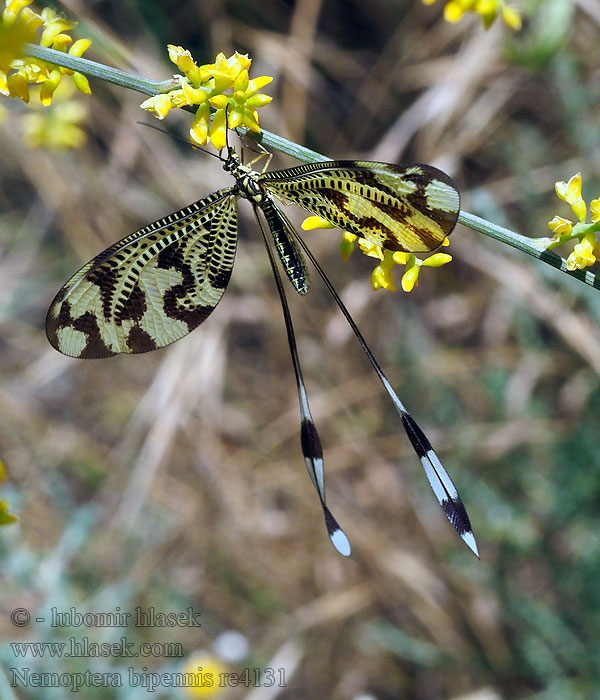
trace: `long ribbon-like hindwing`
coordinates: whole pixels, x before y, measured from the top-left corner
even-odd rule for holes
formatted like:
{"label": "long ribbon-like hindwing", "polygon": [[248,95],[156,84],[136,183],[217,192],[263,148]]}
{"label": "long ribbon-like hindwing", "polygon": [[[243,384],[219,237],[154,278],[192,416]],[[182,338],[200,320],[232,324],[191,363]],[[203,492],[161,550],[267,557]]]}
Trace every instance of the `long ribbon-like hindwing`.
{"label": "long ribbon-like hindwing", "polygon": [[[83,267],[61,288],[51,305],[46,320],[47,335],[54,348],[74,358],[101,358],[123,353],[140,353],[163,347],[185,336],[208,317],[225,292],[232,272],[237,243],[237,200],[241,196],[263,211],[287,276],[301,295],[308,291],[308,275],[301,250],[309,256],[346,318],[400,414],[408,436],[423,465],[429,482],[452,525],[476,554],[477,549],[465,509],[452,482],[422,431],[401,403],[327,277],[276,203],[275,197],[291,201],[338,226],[387,249],[421,253],[436,249],[453,229],[459,213],[459,193],[450,177],[428,165],[401,166],[365,161],[328,161],[260,174],[243,165],[231,147],[223,166],[235,179],[235,186],[219,191],[145,227],[107,248]],[[343,555],[350,555],[350,543],[326,504],[322,447],[309,407],[287,301],[273,255],[263,230],[284,314],[300,402],[302,449],[309,474],[318,493],[331,542]]]}
{"label": "long ribbon-like hindwing", "polygon": [[428,439],[402,403],[367,344],[358,327],[327,276],[305,242],[295,234],[299,244],[321,277],[350,326],[373,368],[378,376],[402,420],[404,428],[423,467],[431,487],[448,519],[463,540],[476,556],[480,556],[466,510],[451,479],[432,448]]}
{"label": "long ribbon-like hindwing", "polygon": [[433,449],[428,439],[410,414],[404,411],[402,417],[405,430],[415,451],[419,457],[430,485],[438,501],[449,521],[470,549],[479,557],[478,550],[468,514],[455,486]]}
{"label": "long ribbon-like hindwing", "polygon": [[[307,469],[312,482],[318,494],[324,514],[326,527],[332,544],[343,556],[349,556],[351,552],[350,542],[327,506],[325,489],[323,455],[321,443],[315,423],[311,413],[299,359],[291,315],[281,277],[278,271],[273,253],[255,205],[255,213],[262,233],[281,303],[296,380],[299,400],[301,420],[301,446]],[[289,246],[293,247],[303,269],[305,265],[301,254],[296,245],[294,236],[290,234],[290,225],[283,212],[277,211],[277,232],[272,232],[278,249],[277,242],[281,236],[289,239]],[[286,261],[282,260],[285,267]]]}

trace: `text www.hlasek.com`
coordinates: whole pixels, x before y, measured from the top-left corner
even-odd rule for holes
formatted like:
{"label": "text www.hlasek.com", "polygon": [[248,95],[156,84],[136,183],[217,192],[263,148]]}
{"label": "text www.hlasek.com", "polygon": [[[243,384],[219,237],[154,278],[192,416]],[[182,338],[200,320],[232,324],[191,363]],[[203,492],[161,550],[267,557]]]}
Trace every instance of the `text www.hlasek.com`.
{"label": "text www.hlasek.com", "polygon": [[183,646],[179,643],[141,643],[137,648],[134,642],[127,641],[126,637],[122,636],[118,642],[109,643],[105,642],[91,642],[87,636],[80,639],[71,636],[67,642],[11,642],[11,646],[14,656],[18,658],[33,657],[37,658],[76,657],[94,658],[103,657],[184,657]]}

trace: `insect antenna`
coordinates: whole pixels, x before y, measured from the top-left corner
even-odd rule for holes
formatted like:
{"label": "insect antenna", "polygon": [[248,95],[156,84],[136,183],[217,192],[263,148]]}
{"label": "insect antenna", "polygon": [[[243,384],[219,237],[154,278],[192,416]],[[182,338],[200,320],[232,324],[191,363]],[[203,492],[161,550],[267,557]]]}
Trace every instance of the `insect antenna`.
{"label": "insect antenna", "polygon": [[327,530],[332,543],[338,552],[345,556],[349,556],[351,552],[351,546],[347,537],[327,506],[324,479],[323,454],[319,435],[309,407],[306,389],[301,370],[291,315],[281,277],[273,251],[256,205],[252,205],[262,233],[281,303],[285,322],[289,346],[296,379],[299,400],[301,420],[301,446],[307,469],[313,484],[318,494],[323,509]]}
{"label": "insect antenna", "polygon": [[216,158],[222,162],[226,160],[220,155],[220,151],[218,154],[192,143],[191,142],[156,125],[146,122],[140,121],[136,121],[136,124],[150,128],[166,135],[170,138],[181,143],[194,150],[198,150],[211,156]]}
{"label": "insect antenna", "polygon": [[421,463],[434,494],[452,526],[475,555],[479,557],[478,549],[467,512],[455,486],[432,447],[428,439],[415,420],[407,410],[388,380],[346,307],[329,279],[307,245],[290,224],[291,229],[298,243],[317,271],[350,326],[358,341],[392,401],[401,418],[404,429]]}

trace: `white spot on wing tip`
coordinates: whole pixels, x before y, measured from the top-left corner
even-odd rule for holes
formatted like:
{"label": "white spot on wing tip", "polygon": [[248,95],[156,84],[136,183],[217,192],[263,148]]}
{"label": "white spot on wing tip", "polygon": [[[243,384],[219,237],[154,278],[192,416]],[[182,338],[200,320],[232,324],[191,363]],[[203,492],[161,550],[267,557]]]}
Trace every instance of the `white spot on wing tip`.
{"label": "white spot on wing tip", "polygon": [[[455,486],[441,462],[432,448],[427,453],[425,457],[421,458],[423,465],[429,478],[429,472],[425,464],[424,460],[427,460],[433,467],[435,474],[452,499],[455,500],[459,498],[457,490]],[[443,496],[441,500],[445,500]]]}
{"label": "white spot on wing tip", "polygon": [[351,552],[351,546],[349,541],[343,530],[338,529],[333,532],[330,535],[331,542],[338,552],[344,556],[350,556]]}
{"label": "white spot on wing tip", "polygon": [[480,558],[476,541],[472,532],[466,532],[461,535],[462,539],[476,556]]}

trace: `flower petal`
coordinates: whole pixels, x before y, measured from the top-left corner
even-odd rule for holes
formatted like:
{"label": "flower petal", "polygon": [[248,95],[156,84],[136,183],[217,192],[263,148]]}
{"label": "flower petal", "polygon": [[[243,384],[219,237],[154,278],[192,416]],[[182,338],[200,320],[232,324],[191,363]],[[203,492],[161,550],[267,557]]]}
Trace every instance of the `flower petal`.
{"label": "flower petal", "polygon": [[[332,229],[336,226],[325,219],[321,217],[313,215],[305,218],[300,227],[304,230],[313,230],[318,228],[327,229]],[[352,235],[356,238],[355,234],[350,234]]]}
{"label": "flower petal", "polygon": [[552,230],[555,235],[559,235],[570,234],[572,231],[573,225],[571,221],[562,217],[555,215],[553,219],[547,223],[548,227]]}

